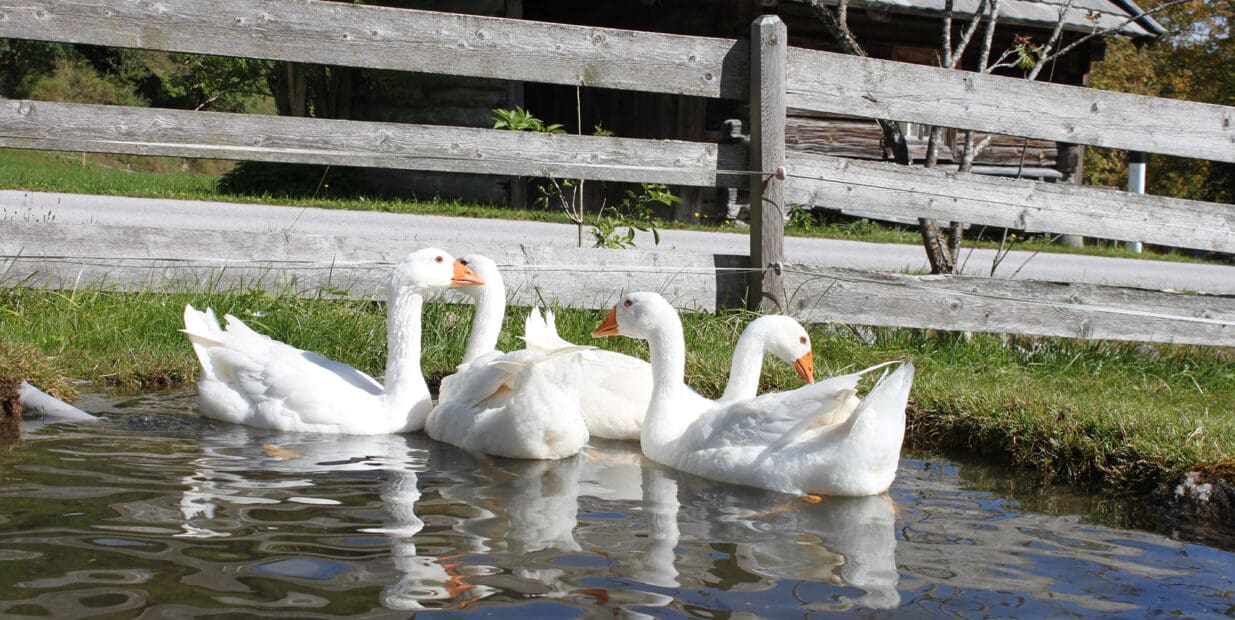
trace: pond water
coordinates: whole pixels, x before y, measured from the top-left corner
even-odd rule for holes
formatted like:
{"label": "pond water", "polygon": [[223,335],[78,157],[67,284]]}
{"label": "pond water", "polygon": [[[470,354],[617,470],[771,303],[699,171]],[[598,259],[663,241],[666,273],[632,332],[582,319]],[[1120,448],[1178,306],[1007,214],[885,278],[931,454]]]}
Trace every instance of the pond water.
{"label": "pond water", "polygon": [[866,616],[1135,617],[1171,613],[1190,617],[1235,615],[1235,553],[1147,533],[1088,524],[1083,518],[1022,512],[1015,501],[969,487],[958,475],[962,467],[944,460],[904,460],[890,493],[870,498],[829,498],[815,505],[790,496],[711,483],[643,461],[632,444],[604,443],[573,459],[547,463],[479,459],[420,435],[349,437],[275,433],[203,421],[194,412],[194,393],[148,395],[119,403],[90,402],[86,408],[107,415],[103,423],[26,427],[23,439],[0,445],[0,617],[184,617],[229,615],[407,617],[418,610],[460,617],[825,617],[849,612]]}

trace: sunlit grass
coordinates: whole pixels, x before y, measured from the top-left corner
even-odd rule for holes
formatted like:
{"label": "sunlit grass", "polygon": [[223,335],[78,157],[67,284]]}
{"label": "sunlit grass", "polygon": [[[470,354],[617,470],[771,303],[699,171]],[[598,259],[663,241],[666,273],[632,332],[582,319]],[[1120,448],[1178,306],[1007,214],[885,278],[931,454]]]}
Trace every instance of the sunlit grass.
{"label": "sunlit grass", "polygon": [[214,196],[217,176],[179,172],[153,172],[139,168],[134,171],[127,170],[122,161],[110,156],[105,164],[94,154],[64,153],[0,149],[0,187],[8,189],[105,195],[118,195],[160,198],[191,199],[207,199]]}

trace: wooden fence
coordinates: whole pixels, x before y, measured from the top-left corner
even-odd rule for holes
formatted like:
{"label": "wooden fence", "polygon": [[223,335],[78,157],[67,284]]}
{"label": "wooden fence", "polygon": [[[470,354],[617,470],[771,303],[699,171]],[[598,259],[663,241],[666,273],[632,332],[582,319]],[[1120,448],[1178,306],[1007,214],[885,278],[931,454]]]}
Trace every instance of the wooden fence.
{"label": "wooden fence", "polygon": [[[927,170],[784,151],[785,107],[876,117],[1235,163],[1235,108],[1158,99],[788,48],[783,24],[769,16],[755,21],[749,41],[646,33],[307,0],[159,0],[19,0],[2,10],[0,36],[551,83],[746,100],[752,108],[752,145],[517,133],[499,130],[146,109],[30,101],[0,101],[0,147],[238,159],[726,187],[751,184],[752,214],[750,300],[772,300],[807,318],[881,325],[1235,345],[1235,299],[1223,297],[961,277],[934,278],[861,273],[786,264],[780,249],[784,208],[789,204],[813,204],[900,218],[933,218],[1235,253],[1235,208],[1225,205]],[[75,230],[46,223],[9,226],[0,242],[0,257],[8,275],[63,286],[68,273],[106,272],[113,282],[127,286],[152,285],[149,266],[124,276],[123,261],[162,262],[161,277],[177,280],[180,270],[218,269],[218,256],[269,271],[284,265],[267,242],[220,238],[206,258],[184,255],[186,246],[149,243],[156,230]],[[705,309],[731,298],[735,271],[714,268],[737,259],[707,255],[655,261],[683,261],[709,283],[681,300]],[[588,280],[593,290],[563,293],[562,302],[591,307],[622,286],[656,288],[654,281],[634,277]],[[302,258],[329,272],[340,264],[368,264],[349,253],[348,245],[293,238],[313,250]],[[605,262],[609,254],[562,252],[555,264]],[[82,245],[69,238],[118,234],[116,243]],[[522,250],[505,259],[515,266],[531,264]],[[109,251],[128,238],[125,257]],[[94,255],[82,257],[84,247],[99,247]]]}

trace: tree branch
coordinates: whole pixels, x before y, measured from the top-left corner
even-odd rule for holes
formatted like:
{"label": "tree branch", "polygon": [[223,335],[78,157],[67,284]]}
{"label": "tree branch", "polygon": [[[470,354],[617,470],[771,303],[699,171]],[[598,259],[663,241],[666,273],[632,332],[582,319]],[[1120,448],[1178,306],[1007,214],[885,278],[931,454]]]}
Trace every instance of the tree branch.
{"label": "tree branch", "polygon": [[1055,59],[1069,53],[1078,46],[1096,37],[1117,33],[1126,25],[1137,21],[1143,17],[1148,17],[1160,13],[1169,8],[1192,1],[1193,0],[1171,0],[1149,10],[1143,10],[1140,15],[1129,17],[1116,25],[1102,30],[1096,29],[1055,53],[1049,58],[1044,57],[1043,61]]}
{"label": "tree branch", "polygon": [[993,43],[993,38],[1001,6],[1001,0],[991,0],[990,13],[987,23],[987,27],[984,34],[978,65],[978,71],[983,73],[987,72],[987,65],[989,61],[990,53]]}
{"label": "tree branch", "polygon": [[954,0],[945,0],[943,16],[941,49],[943,54],[941,65],[946,68],[955,68],[951,42],[951,33],[954,14]]}
{"label": "tree branch", "polygon": [[[972,37],[983,20],[984,13],[987,11],[987,0],[981,0],[974,15],[974,19],[967,25],[962,35],[961,39],[957,44],[955,50],[951,52],[951,62],[947,68],[955,69],[960,63],[967,48],[971,41]],[[992,11],[992,15],[987,19],[987,23],[993,23],[994,15]]]}
{"label": "tree branch", "polygon": [[[836,41],[844,53],[864,57],[869,56],[855,38],[845,22],[837,19],[820,0],[806,0],[806,4],[811,8],[816,16]],[[839,7],[841,16],[847,16],[847,0],[842,0]]]}
{"label": "tree branch", "polygon": [[1057,56],[1051,56],[1051,51],[1058,43],[1062,35],[1064,25],[1066,21],[1066,15],[1073,5],[1075,0],[1067,0],[1059,9],[1059,17],[1051,34],[1046,43],[1042,46],[1040,55],[1037,61],[1024,78],[1028,80],[1036,80],[1042,69],[1049,62],[1054,60]]}

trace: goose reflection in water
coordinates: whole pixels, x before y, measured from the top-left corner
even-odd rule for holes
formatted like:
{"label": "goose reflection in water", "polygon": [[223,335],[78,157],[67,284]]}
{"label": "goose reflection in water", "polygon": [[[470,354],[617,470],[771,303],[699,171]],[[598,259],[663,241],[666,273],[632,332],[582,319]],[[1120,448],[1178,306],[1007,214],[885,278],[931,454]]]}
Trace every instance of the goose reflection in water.
{"label": "goose reflection in water", "polygon": [[[894,609],[901,603],[897,587],[899,576],[895,558],[896,540],[896,506],[887,494],[862,497],[826,497],[816,504],[756,490],[708,487],[692,492],[692,520],[709,525],[703,538],[731,543],[736,565],[745,572],[771,579],[794,578],[856,588],[865,592],[856,598],[842,596],[822,608],[830,610],[844,609],[852,605],[875,609]],[[692,477],[690,483],[710,484]]]}
{"label": "goose reflection in water", "polygon": [[[380,603],[389,610],[460,609],[496,595],[556,599],[568,604],[616,608],[673,606],[699,589],[768,591],[790,579],[840,588],[823,609],[833,610],[855,605],[879,610],[898,606],[894,507],[886,495],[861,498],[826,498],[816,505],[785,495],[712,482],[662,467],[642,457],[636,447],[609,443],[560,461],[523,461],[474,457],[452,447],[417,436],[333,436],[273,433],[237,426],[202,435],[193,473],[183,479],[181,538],[260,537],[272,557],[308,545],[333,545],[353,554],[357,532],[384,536],[396,576],[374,573],[370,563],[355,564],[350,582],[383,583]],[[302,519],[306,530],[326,528],[326,533],[294,541],[269,539],[271,516]],[[357,477],[380,480],[380,518],[366,514],[373,497],[354,483]],[[293,560],[313,571],[341,554],[297,552]],[[254,566],[257,571],[285,561],[276,559]]]}
{"label": "goose reflection in water", "polygon": [[715,587],[715,583],[683,583],[678,566],[711,561],[712,567],[689,567],[685,574],[733,574],[713,561],[715,546],[732,547],[731,558],[741,572],[768,580],[797,579],[858,588],[864,592],[855,598],[840,597],[827,609],[841,609],[854,605],[875,609],[893,609],[899,605],[895,504],[887,494],[865,497],[829,497],[816,504],[769,491],[716,483],[664,467],[642,457],[638,450],[621,443],[587,451],[579,493],[616,502],[638,502],[645,519],[646,537],[640,552],[632,554],[614,572],[643,583],[664,588],[687,587]]}
{"label": "goose reflection in water", "polygon": [[[430,601],[434,607],[460,607],[493,594],[496,589],[471,583],[467,575],[457,573],[459,562],[418,553],[415,538],[426,525],[416,514],[416,504],[421,498],[417,471],[425,468],[426,451],[416,444],[428,444],[428,440],[401,435],[346,436],[293,433],[272,433],[240,426],[231,426],[201,438],[202,455],[194,460],[195,472],[182,480],[186,486],[180,505],[183,520],[181,538],[214,538],[242,535],[247,526],[246,507],[288,504],[317,505],[340,505],[339,498],[312,493],[320,484],[312,478],[326,474],[382,476],[380,499],[386,517],[381,525],[357,528],[357,532],[382,534],[387,539],[398,580],[382,588],[381,604],[389,609],[408,610],[423,609]],[[232,509],[239,513],[229,519],[223,517]]]}
{"label": "goose reflection in water", "polygon": [[589,595],[566,581],[570,570],[554,563],[560,555],[582,550],[574,536],[577,520],[579,479],[585,460],[583,453],[557,460],[514,460],[471,455],[446,444],[436,443],[430,450],[430,460],[439,472],[452,476],[451,481],[436,488],[441,500],[432,507],[433,512],[452,518],[454,536],[448,541],[464,554],[498,554],[519,559],[505,568],[487,565],[486,555],[472,558],[471,572],[478,574],[508,573],[518,581],[502,580],[504,587],[524,595],[554,599],[574,593]]}

